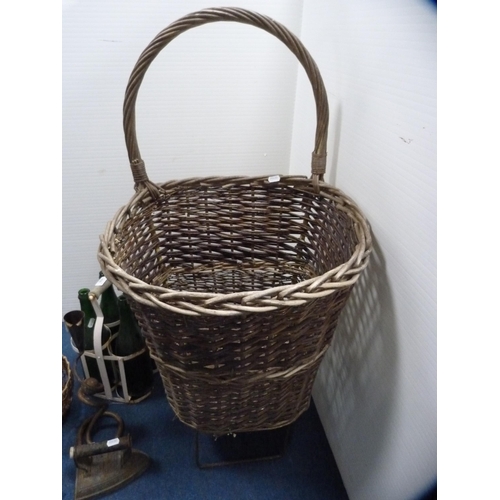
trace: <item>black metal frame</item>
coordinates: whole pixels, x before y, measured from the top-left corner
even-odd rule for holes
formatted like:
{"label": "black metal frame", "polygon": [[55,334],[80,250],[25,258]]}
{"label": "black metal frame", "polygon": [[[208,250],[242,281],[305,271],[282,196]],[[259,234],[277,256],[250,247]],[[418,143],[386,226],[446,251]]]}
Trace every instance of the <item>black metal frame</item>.
{"label": "black metal frame", "polygon": [[269,454],[261,455],[249,458],[237,458],[233,460],[229,460],[214,462],[202,463],[200,455],[200,432],[196,430],[195,437],[195,457],[198,468],[203,469],[210,468],[256,462],[275,460],[283,457],[286,451],[290,438],[292,427],[292,425],[287,426],[278,452]]}

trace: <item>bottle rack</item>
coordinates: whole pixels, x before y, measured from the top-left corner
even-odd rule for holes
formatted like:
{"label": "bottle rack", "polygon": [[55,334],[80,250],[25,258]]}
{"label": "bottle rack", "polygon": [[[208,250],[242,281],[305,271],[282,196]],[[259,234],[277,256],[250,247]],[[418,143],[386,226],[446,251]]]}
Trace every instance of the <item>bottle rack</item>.
{"label": "bottle rack", "polygon": [[[116,338],[118,334],[111,335],[107,342],[102,343],[102,332],[107,328],[104,324],[104,316],[98,300],[100,296],[111,284],[109,280],[101,278],[93,289],[89,292],[89,296],[96,315],[93,332],[94,351],[84,350],[80,359],[84,374],[84,378],[89,378],[89,373],[87,365],[86,358],[93,358],[96,360],[104,390],[94,396],[111,401],[123,403],[137,403],[144,400],[151,394],[151,390],[140,397],[132,398],[129,393],[125,368],[125,362],[143,354],[147,350],[147,346],[128,356],[119,356],[112,354],[112,341]],[[114,380],[109,379],[106,363],[112,367]],[[75,352],[79,352],[71,338],[71,347]],[[106,349],[111,353],[109,354],[103,354]]]}

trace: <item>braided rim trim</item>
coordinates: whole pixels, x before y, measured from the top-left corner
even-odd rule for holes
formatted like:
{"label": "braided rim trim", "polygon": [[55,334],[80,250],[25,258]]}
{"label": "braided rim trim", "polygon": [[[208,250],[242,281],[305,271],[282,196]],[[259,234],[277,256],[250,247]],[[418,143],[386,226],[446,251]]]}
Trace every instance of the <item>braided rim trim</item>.
{"label": "braided rim trim", "polygon": [[[353,219],[358,243],[349,260],[321,275],[290,285],[284,285],[263,290],[231,293],[226,294],[175,290],[149,284],[125,272],[113,259],[117,243],[115,237],[121,225],[134,206],[140,203],[148,203],[152,197],[144,190],[136,194],[128,204],[120,209],[112,221],[108,223],[105,233],[100,236],[100,244],[97,257],[104,274],[116,287],[137,302],[144,305],[190,316],[208,315],[223,316],[232,316],[250,312],[269,312],[284,307],[295,307],[304,304],[308,301],[329,295],[340,289],[352,287],[368,264],[370,255],[373,249],[369,224],[355,203],[341,191],[320,181],[321,195],[335,202],[336,208],[345,212]],[[239,178],[224,178],[227,186],[256,181],[265,182],[268,178]],[[180,185],[187,187],[200,183],[200,179],[189,179],[184,181],[173,181],[160,186],[164,189]],[[303,177],[282,177],[280,181],[289,183],[296,187],[302,184],[310,188],[309,181]],[[202,178],[203,185],[220,182],[221,178]]]}

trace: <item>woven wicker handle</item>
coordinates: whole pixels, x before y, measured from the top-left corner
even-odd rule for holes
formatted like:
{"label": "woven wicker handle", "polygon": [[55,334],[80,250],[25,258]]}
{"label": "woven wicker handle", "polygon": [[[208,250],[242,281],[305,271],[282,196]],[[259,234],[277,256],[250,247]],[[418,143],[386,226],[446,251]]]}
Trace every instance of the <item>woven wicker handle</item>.
{"label": "woven wicker handle", "polygon": [[158,187],[148,179],[144,163],[141,157],[137,141],[135,122],[135,105],[139,89],[148,67],[164,47],[183,32],[195,27],[218,21],[232,21],[251,25],[263,29],[276,37],[286,45],[302,64],[311,83],[315,99],[317,124],[314,150],[312,154],[312,161],[311,170],[314,184],[323,179],[326,163],[326,148],[329,114],[327,96],[323,81],[316,64],[300,40],[284,26],[266,16],[240,8],[224,8],[207,9],[192,13],[177,20],[157,35],[142,53],[133,70],[127,86],[124,104],[124,126],[126,145],[136,189],[147,187],[153,195],[158,195]]}

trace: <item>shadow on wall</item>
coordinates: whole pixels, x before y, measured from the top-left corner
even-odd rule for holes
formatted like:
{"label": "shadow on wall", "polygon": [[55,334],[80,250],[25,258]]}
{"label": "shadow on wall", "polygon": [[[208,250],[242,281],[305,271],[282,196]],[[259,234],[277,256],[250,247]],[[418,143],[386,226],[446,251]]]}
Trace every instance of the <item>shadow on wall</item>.
{"label": "shadow on wall", "polygon": [[395,316],[391,292],[387,277],[384,259],[379,245],[374,239],[374,249],[367,269],[360,277],[342,313],[333,343],[322,364],[315,385],[315,403],[323,415],[323,422],[345,484],[350,494],[359,488],[363,489],[371,474],[376,473],[381,453],[391,432],[391,415],[396,384],[398,353],[395,335]]}
{"label": "shadow on wall", "polygon": [[328,136],[327,155],[327,167],[328,179],[325,179],[330,185],[335,186],[340,144],[342,113],[340,102],[334,95],[328,92],[328,99],[330,103],[330,119],[332,123],[330,127],[331,131]]}

